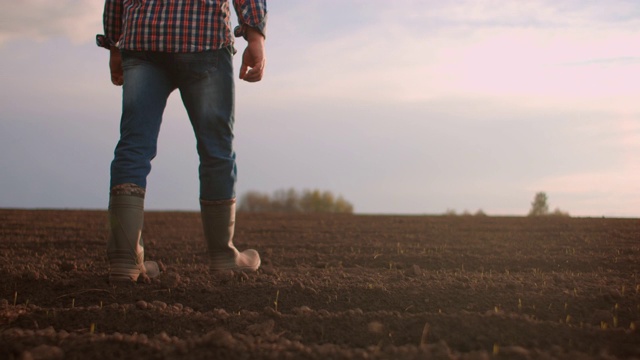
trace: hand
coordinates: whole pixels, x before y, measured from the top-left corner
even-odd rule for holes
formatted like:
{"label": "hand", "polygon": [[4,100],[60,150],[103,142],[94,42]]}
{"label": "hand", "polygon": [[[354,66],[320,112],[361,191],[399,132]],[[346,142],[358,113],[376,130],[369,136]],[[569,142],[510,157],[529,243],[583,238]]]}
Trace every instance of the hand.
{"label": "hand", "polygon": [[123,76],[122,61],[121,54],[119,49],[115,47],[111,47],[110,52],[110,57],[109,64],[111,77],[111,81],[114,85],[119,86],[123,85]]}
{"label": "hand", "polygon": [[263,76],[266,63],[265,50],[265,38],[259,31],[251,27],[247,27],[246,36],[248,44],[243,53],[242,63],[240,71],[240,79],[250,82],[257,82],[261,80]]}

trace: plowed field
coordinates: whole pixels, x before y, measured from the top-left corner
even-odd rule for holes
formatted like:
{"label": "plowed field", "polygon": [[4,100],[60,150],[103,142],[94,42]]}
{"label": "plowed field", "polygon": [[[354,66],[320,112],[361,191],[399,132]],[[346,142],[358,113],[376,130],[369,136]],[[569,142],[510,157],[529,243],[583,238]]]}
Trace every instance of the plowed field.
{"label": "plowed field", "polygon": [[106,240],[106,211],[64,211],[0,210],[0,359],[233,359],[483,359],[492,358],[525,359],[640,359],[640,222],[636,219],[403,216],[238,214],[235,243],[240,249],[255,248],[262,254],[263,266],[257,273],[208,274],[199,213],[187,212],[147,212],[144,231],[147,259],[162,262],[163,274],[151,283],[114,288],[107,283]]}

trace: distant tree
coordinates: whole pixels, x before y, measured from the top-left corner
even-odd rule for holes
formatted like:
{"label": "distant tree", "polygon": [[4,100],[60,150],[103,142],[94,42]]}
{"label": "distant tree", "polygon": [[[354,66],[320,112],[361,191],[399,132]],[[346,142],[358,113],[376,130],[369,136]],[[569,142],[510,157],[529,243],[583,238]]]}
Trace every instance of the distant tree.
{"label": "distant tree", "polygon": [[547,202],[547,197],[546,193],[542,192],[536,193],[533,201],[531,204],[531,208],[528,216],[541,216],[548,215],[549,209]]}
{"label": "distant tree", "polygon": [[550,215],[554,216],[565,217],[570,217],[570,214],[567,212],[560,210],[562,209],[556,208]]}
{"label": "distant tree", "polygon": [[302,212],[322,212],[322,193],[318,190],[311,191],[305,191],[301,198],[300,204]]}
{"label": "distant tree", "polygon": [[478,209],[474,215],[475,216],[480,217],[484,217],[488,215],[481,209]]}
{"label": "distant tree", "polygon": [[300,197],[298,193],[295,189],[291,188],[287,190],[279,190],[275,191],[272,199],[273,211],[288,212],[300,212]]}
{"label": "distant tree", "polygon": [[250,212],[259,212],[270,211],[272,208],[272,204],[269,196],[255,191],[249,191],[243,195],[240,201],[238,208],[239,211]]}
{"label": "distant tree", "polygon": [[308,190],[304,192],[300,200],[301,210],[305,212],[341,213],[353,213],[353,206],[341,196],[337,198],[329,191],[322,192],[316,189],[317,190]]}
{"label": "distant tree", "polygon": [[463,212],[459,214],[457,213],[455,209],[449,208],[448,208],[443,215],[446,216],[454,217],[459,215],[467,217],[474,216],[480,217],[484,216],[488,216],[487,215],[482,209],[478,209],[475,213],[471,213],[468,209],[463,210]]}
{"label": "distant tree", "polygon": [[457,216],[456,210],[451,208],[449,208],[445,211],[444,215],[447,216]]}
{"label": "distant tree", "polygon": [[557,208],[552,212],[549,211],[549,206],[547,202],[548,199],[546,194],[543,192],[539,192],[535,194],[534,200],[531,204],[531,208],[528,216],[547,216],[566,217],[570,217],[569,213]]}
{"label": "distant tree", "polygon": [[343,196],[338,196],[334,204],[334,208],[336,213],[353,213],[353,205],[342,197]]}

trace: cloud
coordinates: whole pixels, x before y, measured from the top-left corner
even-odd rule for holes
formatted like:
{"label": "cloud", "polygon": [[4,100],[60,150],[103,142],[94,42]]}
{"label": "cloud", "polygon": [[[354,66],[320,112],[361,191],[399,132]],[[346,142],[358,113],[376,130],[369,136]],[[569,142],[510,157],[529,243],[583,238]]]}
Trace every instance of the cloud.
{"label": "cloud", "polygon": [[19,1],[10,1],[3,4],[3,9],[0,13],[0,22],[2,26],[0,30],[0,46],[12,40],[23,38],[39,41],[43,41],[55,37],[66,37],[76,44],[84,43],[93,40],[96,33],[101,31],[103,2],[98,0],[23,0]]}
{"label": "cloud", "polygon": [[[579,107],[612,110],[637,109],[636,95],[640,89],[640,49],[628,45],[640,42],[640,21],[623,17],[632,4],[625,1],[616,1],[602,5],[598,2],[570,1],[560,3],[553,1],[520,2],[486,1],[452,1],[446,2],[402,1],[378,6],[384,8],[374,16],[356,11],[352,14],[356,23],[359,16],[363,18],[357,28],[350,28],[322,13],[316,15],[325,18],[317,22],[340,29],[313,41],[313,46],[305,46],[305,41],[296,35],[272,33],[273,39],[295,36],[297,45],[288,51],[276,52],[270,62],[278,68],[268,76],[283,86],[271,95],[275,98],[346,99],[394,102],[420,102],[444,98],[485,98],[500,99],[530,106],[545,106],[569,109]],[[278,20],[294,24],[304,18],[301,14],[289,13],[287,18]],[[305,37],[314,35],[305,31]]]}
{"label": "cloud", "polygon": [[594,23],[607,24],[619,24],[625,22],[637,22],[637,18],[640,12],[636,2],[632,0],[612,0],[605,3],[600,1],[570,0],[559,1],[551,0],[524,1],[484,0],[462,0],[433,2],[418,0],[414,0],[410,6],[401,6],[401,11],[406,12],[407,7],[412,10],[409,14],[405,14],[406,18],[434,24],[443,27],[474,28],[484,27],[489,28],[502,27],[531,28],[548,27],[564,28],[589,25]]}

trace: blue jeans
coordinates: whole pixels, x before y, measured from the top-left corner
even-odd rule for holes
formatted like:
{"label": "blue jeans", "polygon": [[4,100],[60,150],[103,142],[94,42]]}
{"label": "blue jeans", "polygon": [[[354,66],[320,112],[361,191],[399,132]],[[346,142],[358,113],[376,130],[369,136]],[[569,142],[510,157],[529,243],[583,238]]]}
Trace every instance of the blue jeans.
{"label": "blue jeans", "polygon": [[111,187],[129,182],[146,189],[146,179],[151,169],[151,161],[157,154],[157,142],[164,110],[169,96],[173,90],[179,89],[183,103],[186,109],[196,137],[199,158],[200,200],[223,200],[235,198],[235,186],[237,174],[234,149],[232,145],[234,118],[234,86],[232,56],[232,48],[193,53],[175,53],[122,51],[124,77],[123,94],[123,106],[119,139],[111,166]]}

